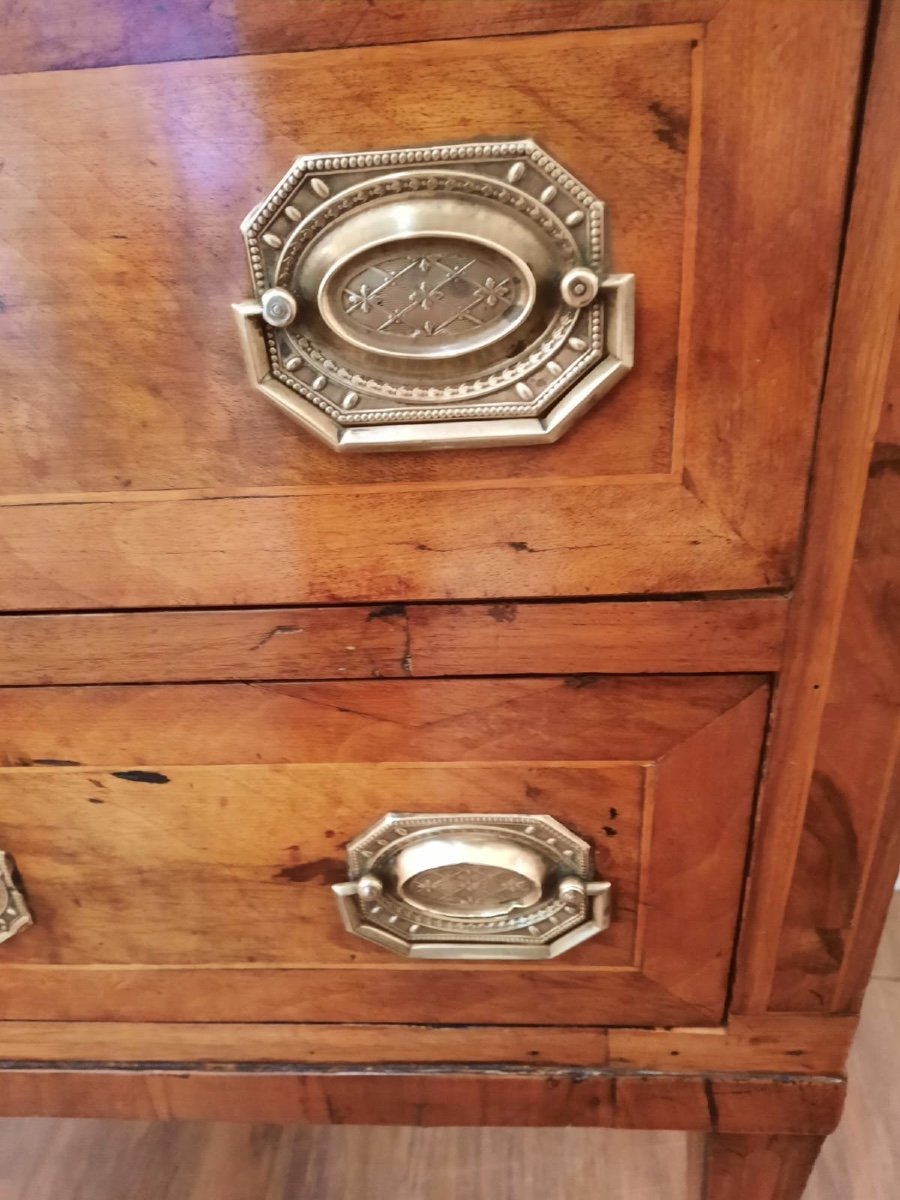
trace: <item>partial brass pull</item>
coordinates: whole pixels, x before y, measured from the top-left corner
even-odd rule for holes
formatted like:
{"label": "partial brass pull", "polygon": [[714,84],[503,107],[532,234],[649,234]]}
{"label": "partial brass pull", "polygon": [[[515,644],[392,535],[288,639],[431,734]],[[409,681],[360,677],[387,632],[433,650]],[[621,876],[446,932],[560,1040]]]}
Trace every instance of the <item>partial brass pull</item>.
{"label": "partial brass pull", "polygon": [[33,923],[24,895],[19,885],[14,863],[9,855],[0,850],[0,944]]}
{"label": "partial brass pull", "polygon": [[350,932],[405,956],[437,959],[541,959],[555,957],[608,927],[610,920],[610,882],[593,880],[591,847],[548,815],[491,814],[435,815],[390,813],[347,845],[351,881],[333,886],[344,925]]}
{"label": "partial brass pull", "polygon": [[606,274],[604,204],[534,141],[523,139],[356,153],[302,156],[243,224],[254,297],[234,306],[253,384],[271,400],[336,450],[418,449],[553,442],[630,368],[633,357],[633,276]]}

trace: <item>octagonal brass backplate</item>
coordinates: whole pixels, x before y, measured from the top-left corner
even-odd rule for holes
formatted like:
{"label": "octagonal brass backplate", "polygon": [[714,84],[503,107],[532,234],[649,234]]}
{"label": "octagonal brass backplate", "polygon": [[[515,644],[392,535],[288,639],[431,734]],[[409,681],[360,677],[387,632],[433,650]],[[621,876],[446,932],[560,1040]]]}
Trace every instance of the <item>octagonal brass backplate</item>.
{"label": "octagonal brass backplate", "polygon": [[234,306],[251,379],[262,393],[334,449],[348,451],[504,445],[555,441],[632,366],[634,276],[606,274],[604,204],[533,140],[519,139],[372,152],[303,155],[243,223],[254,297]]}
{"label": "octagonal brass backplate", "polygon": [[549,815],[503,814],[411,814],[389,813],[348,844],[349,882],[334,885],[341,917],[347,931],[406,957],[436,959],[551,959],[607,928],[610,920],[610,883],[593,879],[591,846]]}

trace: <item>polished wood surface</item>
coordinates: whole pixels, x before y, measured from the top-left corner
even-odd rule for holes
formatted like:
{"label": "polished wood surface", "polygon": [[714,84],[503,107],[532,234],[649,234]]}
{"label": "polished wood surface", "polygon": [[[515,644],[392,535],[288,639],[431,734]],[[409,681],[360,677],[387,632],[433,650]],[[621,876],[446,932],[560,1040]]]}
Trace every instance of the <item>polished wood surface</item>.
{"label": "polished wood surface", "polygon": [[[416,1200],[439,1187],[441,1200],[491,1196],[501,1200],[532,1200],[560,1194],[572,1200],[595,1200],[599,1178],[608,1200],[699,1200],[685,1189],[685,1135],[676,1133],[608,1131],[601,1129],[434,1129],[263,1125],[20,1119],[0,1121],[0,1170],[5,1200],[119,1200],[123,1194],[154,1200],[280,1200],[309,1193],[319,1200],[356,1200],[376,1178],[383,1193],[401,1200]],[[900,1063],[900,901],[895,901],[854,1048],[847,1104],[837,1131],[827,1139],[803,1200],[894,1200],[900,1164],[896,1136],[900,1107],[896,1078]]]}
{"label": "polished wood surface", "polygon": [[[203,494],[249,501],[264,512],[284,488],[294,528],[335,555],[354,538],[354,525],[381,516],[394,525],[397,544],[425,483],[437,488],[442,503],[465,504],[448,483],[478,490],[508,480],[670,475],[687,177],[687,127],[690,120],[693,30],[676,28],[445,42],[231,59],[0,78],[6,163],[0,186],[15,216],[0,244],[17,268],[0,342],[12,404],[0,445],[4,497],[59,501],[63,495],[129,500],[195,497],[179,507],[188,523]],[[592,435],[531,448],[342,456],[314,441],[248,385],[229,304],[250,295],[241,219],[279,180],[297,153],[506,136],[522,129],[543,140],[588,183],[602,189],[616,216],[616,267],[644,274],[641,325],[654,348],[581,427]],[[552,74],[563,60],[582,80],[560,103],[532,86],[534,77]],[[53,254],[19,255],[52,217]],[[44,359],[10,355],[14,347],[43,333]],[[81,283],[77,297],[56,288],[62,266]],[[38,325],[34,305],[49,305],[56,337]],[[447,521],[414,539],[437,544]],[[140,281],[140,311],[128,319],[136,279]],[[676,133],[665,138],[656,108],[666,114]],[[386,497],[373,514],[367,486]],[[315,510],[331,501],[331,528]],[[382,589],[368,599],[400,598],[396,589]],[[230,559],[239,552],[226,538],[220,545]],[[595,111],[612,114],[598,132]],[[344,102],[334,102],[338,77]]]}
{"label": "polished wood surface", "polygon": [[900,541],[895,483],[898,365],[891,372],[900,306],[900,158],[896,153],[894,126],[900,98],[900,5],[883,5],[870,84],[817,450],[803,567],[791,608],[783,669],[777,689],[733,997],[734,1012],[761,1012],[769,1007],[812,1011],[857,1009],[892,885],[900,865],[900,789],[895,771],[900,713],[896,595]]}
{"label": "polished wood surface", "polygon": [[129,768],[164,764],[171,766],[323,762],[568,762],[634,760],[645,762],[661,758],[760,688],[765,681],[758,676],[634,678],[587,675],[561,678],[348,681],[27,688],[0,688],[0,764],[5,766]]}
{"label": "polished wood surface", "polygon": [[757,588],[786,583],[784,571],[768,565],[718,517],[681,484],[653,481],[642,487],[547,482],[538,490],[518,485],[462,490],[409,488],[270,496],[263,490],[240,497],[173,496],[165,492],[138,498],[76,496],[12,505],[3,509],[0,543],[7,567],[0,583],[0,604],[11,610],[282,604],[450,598],[617,595]]}
{"label": "polished wood surface", "polygon": [[[86,1194],[93,1200],[118,1200],[124,1193],[160,1200],[244,1200],[248,1194],[271,1200],[310,1193],[322,1200],[353,1200],[377,1178],[383,1191],[404,1200],[416,1200],[439,1183],[441,1200],[464,1200],[488,1194],[503,1200],[532,1200],[561,1192],[573,1200],[595,1197],[599,1173],[610,1200],[698,1200],[684,1189],[684,1134],[652,1132],[632,1133],[597,1129],[453,1130],[347,1127],[286,1127],[243,1124],[26,1120],[0,1121],[0,1170],[5,1200],[71,1200]],[[895,1127],[900,1115],[895,1081],[900,1034],[897,980],[900,976],[900,901],[888,926],[854,1051],[848,1101],[838,1131],[827,1140],[806,1194],[806,1200],[894,1200],[898,1167]]]}
{"label": "polished wood surface", "polygon": [[450,1062],[543,1064],[678,1073],[746,1071],[833,1076],[843,1071],[857,1019],[766,1015],[756,1019],[733,1018],[724,1027],[666,1028],[514,1026],[423,1026],[375,1024],[276,1024],[8,1021],[0,1022],[0,1060],[56,1063],[106,1061],[135,1064],[233,1062],[240,1059],[268,1063],[443,1063]]}
{"label": "polished wood surface", "polygon": [[[140,24],[122,4],[108,21],[85,22],[8,2],[6,30],[16,73],[0,78],[4,291],[0,338],[3,498],[0,654],[9,647],[9,678],[0,677],[0,843],[18,856],[39,924],[3,948],[0,1112],[142,1117],[689,1128],[709,1135],[693,1181],[706,1200],[795,1200],[844,1099],[843,1062],[899,855],[892,563],[896,550],[896,325],[900,304],[900,177],[893,152],[900,26],[897,6],[846,0],[828,11],[802,0],[558,3],[500,1],[478,31],[461,27],[458,0],[409,6],[311,1],[280,24],[280,6],[159,6]],[[246,287],[236,223],[298,150],[449,140],[511,131],[534,134],[610,203],[615,268],[638,275],[638,366],[574,433],[553,447],[343,459],[315,445],[246,387],[226,308]],[[621,904],[613,932],[557,964],[410,964],[349,943],[328,901],[347,837],[387,807],[520,808],[540,801],[591,837]],[[194,61],[34,74],[28,68],[184,57]],[[889,984],[875,983],[869,1002],[885,1015]],[[864,50],[868,12],[881,26]]]}
{"label": "polished wood surface", "polygon": [[727,600],[534,604],[501,602],[489,605],[416,605],[408,608],[410,662],[412,675],[499,674],[542,672],[643,672],[776,671],[781,665],[787,602],[781,595]]}
{"label": "polished wood surface", "polygon": [[704,1138],[703,1159],[699,1172],[699,1200],[800,1200],[823,1142],[819,1136],[768,1136],[714,1133]]}
{"label": "polished wood surface", "polygon": [[[1,331],[8,413],[0,451],[7,495],[2,534],[5,567],[0,602],[8,611],[389,601],[409,599],[650,594],[781,587],[792,578],[833,286],[866,3],[846,0],[826,23],[804,0],[740,1],[700,24],[368,47],[354,52],[325,51],[2,78],[0,96],[8,148],[2,182],[12,220],[4,247],[11,282]],[[226,302],[247,290],[237,221],[299,149],[474,137],[488,130],[529,130],[610,202],[617,267],[638,276],[638,359],[633,373],[557,446],[500,450],[339,458],[290,425],[246,384]],[[333,103],[336,76],[345,95],[365,95],[365,104]],[[565,63],[564,98],[532,81],[558,79]],[[135,279],[140,280],[140,314],[132,317]],[[40,343],[41,358],[19,351]],[[22,255],[21,246],[54,248]]]}
{"label": "polished wood surface", "polygon": [[382,605],[355,607],[201,610],[9,616],[0,621],[0,685],[178,682],[251,679],[276,680],[584,673],[759,672],[779,669],[788,603],[783,596],[699,601],[540,603],[499,602],[487,605]]}
{"label": "polished wood surface", "polygon": [[[900,683],[900,626],[897,609],[900,573],[900,337],[896,325],[881,350],[890,356],[886,373],[872,383],[883,383],[884,399],[869,467],[859,527],[818,744],[798,859],[781,937],[772,1006],[787,1011],[858,1011],[871,968],[892,886],[900,870]],[[900,17],[891,7],[882,53],[889,54],[895,89],[889,94],[885,83],[873,97],[873,119],[890,122],[900,97],[896,84],[896,64],[900,56]],[[900,170],[893,179],[892,203],[900,213]],[[892,253],[900,257],[900,231],[897,227]],[[881,175],[880,187],[891,184]]]}
{"label": "polished wood surface", "polygon": [[[48,0],[1,0],[0,15],[6,37],[0,48],[0,73],[80,68],[176,59],[214,57],[464,37],[471,34],[471,0],[380,0],[376,5],[366,0],[269,0],[264,6],[250,0],[211,4],[203,0],[164,0],[149,7],[134,0],[82,0],[75,12]],[[479,36],[588,28],[702,22],[714,16],[725,0],[493,0],[478,13]]]}
{"label": "polished wood surface", "polygon": [[688,1130],[754,1133],[832,1131],[839,1119],[846,1089],[840,1078],[749,1075],[672,1076],[591,1070],[439,1068],[429,1071],[330,1068],[323,1070],[224,1069],[130,1070],[17,1069],[13,1065],[3,1070],[0,1115],[103,1116],[131,1119],[246,1121],[248,1112],[258,1121],[342,1124],[397,1124],[411,1126],[576,1126],[651,1129],[679,1126]]}
{"label": "polished wood surface", "polygon": [[867,982],[891,889],[900,869],[900,778],[896,756],[900,742],[900,639],[895,600],[900,584],[900,481],[896,469],[900,432],[900,337],[895,342],[887,394],[872,459],[859,532],[815,762],[799,854],[782,933],[772,1006],[785,1011],[857,1011]]}
{"label": "polished wood surface", "polygon": [[[447,1011],[428,1019],[453,1020],[454,999],[434,994],[430,965],[403,960],[370,943],[348,935],[340,922],[331,885],[347,880],[346,843],[388,812],[528,812],[527,800],[593,841],[597,871],[614,885],[617,918],[609,931],[566,954],[564,966],[629,967],[641,959],[637,942],[638,892],[642,879],[642,846],[655,820],[641,764],[499,765],[353,764],[286,766],[166,767],[155,771],[33,770],[9,774],[0,783],[0,845],[13,850],[40,921],[3,951],[4,972],[16,964],[190,966],[253,965],[302,969],[363,967],[412,972],[424,1005]],[[513,1009],[524,1011],[513,990],[530,972],[504,964],[501,972]],[[692,839],[686,830],[681,856],[691,857]],[[371,985],[356,981],[362,1006]],[[309,1019],[322,1019],[323,995]],[[669,791],[670,803],[680,806],[684,798]],[[549,973],[544,962],[535,969],[540,977]],[[325,975],[312,987],[327,989]],[[362,1020],[384,1015],[372,1009]]]}
{"label": "polished wood surface", "polygon": [[[69,749],[41,756],[9,750],[8,760],[33,764],[0,770],[0,842],[16,859],[38,919],[33,930],[5,946],[0,1001],[7,1018],[160,1021],[370,1021],[531,1024],[536,1012],[546,1024],[715,1024],[722,1015],[769,687],[756,676],[558,680],[396,681],[308,685],[174,685],[156,688],[8,689],[3,696],[26,736],[40,738],[51,724],[66,729]],[[613,882],[617,917],[611,935],[593,939],[554,963],[423,963],[392,957],[343,931],[329,886],[347,876],[342,846],[387,811],[518,812],[547,810],[594,844],[597,872]],[[159,757],[124,751],[118,733],[156,738]],[[51,707],[40,715],[47,696],[67,698],[70,719]],[[283,724],[274,719],[270,700],[290,699]],[[98,769],[97,755],[118,757],[115,770]],[[219,731],[218,744],[209,739],[199,712]],[[551,758],[540,762],[540,723]],[[256,735],[267,727],[270,752]]]}
{"label": "polished wood surface", "polygon": [[[389,678],[409,674],[409,623],[403,605],[304,607],[228,610],[167,610],[150,612],[14,615],[0,620],[0,682],[5,685],[188,682],[197,680]],[[764,619],[760,632],[764,640],[773,633]]]}

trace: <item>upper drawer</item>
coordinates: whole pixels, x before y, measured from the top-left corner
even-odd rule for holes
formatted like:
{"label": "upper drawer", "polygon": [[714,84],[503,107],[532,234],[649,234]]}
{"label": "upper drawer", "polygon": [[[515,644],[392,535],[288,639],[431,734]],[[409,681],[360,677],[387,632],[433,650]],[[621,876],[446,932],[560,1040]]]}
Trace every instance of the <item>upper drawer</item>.
{"label": "upper drawer", "polygon": [[[865,3],[834,5],[826,22],[806,0],[734,0],[709,22],[439,42],[6,77],[0,81],[5,167],[2,178],[4,310],[0,323],[3,405],[0,469],[10,505],[1,527],[4,568],[0,605],[11,610],[703,591],[781,586],[791,579],[834,281]],[[229,305],[250,292],[239,224],[297,155],[523,136],[533,137],[607,203],[612,238],[609,269],[636,275],[635,368],[555,445],[338,456],[290,422],[248,384]]]}

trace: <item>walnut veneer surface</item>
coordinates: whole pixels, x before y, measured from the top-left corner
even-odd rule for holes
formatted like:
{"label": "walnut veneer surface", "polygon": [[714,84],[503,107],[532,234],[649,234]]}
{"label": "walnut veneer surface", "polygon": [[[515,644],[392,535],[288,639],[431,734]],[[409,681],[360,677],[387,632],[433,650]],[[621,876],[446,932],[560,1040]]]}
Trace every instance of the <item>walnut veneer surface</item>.
{"label": "walnut veneer surface", "polygon": [[[5,497],[1,607],[12,610],[248,605],[454,598],[639,594],[782,587],[793,579],[837,267],[866,10],[864,0],[842,0],[827,22],[801,2],[728,5],[703,25],[709,6],[650,6],[679,19],[638,27],[415,43],[0,77],[5,167],[0,186],[10,218],[1,246],[8,277],[0,350],[8,412],[0,455]],[[639,281],[636,368],[555,446],[339,457],[299,431],[247,385],[228,302],[246,294],[246,264],[237,223],[302,148],[360,148],[520,133],[542,141],[608,203],[614,236],[611,269],[633,271]]]}
{"label": "walnut veneer surface", "polygon": [[[308,1192],[323,1200],[352,1200],[376,1180],[384,1193],[400,1200],[414,1200],[439,1188],[440,1200],[463,1200],[490,1195],[502,1200],[531,1200],[560,1191],[573,1200],[589,1200],[596,1194],[598,1177],[609,1200],[696,1200],[684,1190],[685,1134],[591,1129],[423,1129],[371,1127],[294,1127],[215,1123],[0,1120],[0,1158],[4,1163],[5,1200],[71,1200],[88,1193],[92,1200],[117,1200],[124,1193],[150,1200],[243,1200],[248,1193],[271,1200]],[[895,1134],[900,1107],[896,1078],[900,1065],[900,901],[896,899],[852,1053],[848,1101],[836,1133],[826,1141],[804,1200],[893,1200],[900,1163]]]}
{"label": "walnut veneer surface", "polygon": [[[691,1130],[690,1187],[705,1200],[797,1200],[844,1102],[845,1065],[900,854],[897,776],[897,393],[900,386],[900,166],[894,142],[900,94],[900,5],[859,0],[504,0],[481,11],[455,0],[243,3],[21,5],[1,2],[0,373],[5,402],[0,424],[0,847],[16,857],[37,923],[0,947],[0,1114],[443,1125],[572,1125]],[[609,204],[612,269],[637,275],[636,367],[556,445],[339,457],[291,424],[247,384],[228,305],[248,290],[238,223],[298,153],[533,136]],[[342,930],[328,885],[344,877],[346,841],[388,810],[552,813],[588,840],[615,897],[611,929],[553,962],[420,962],[395,958]]]}

